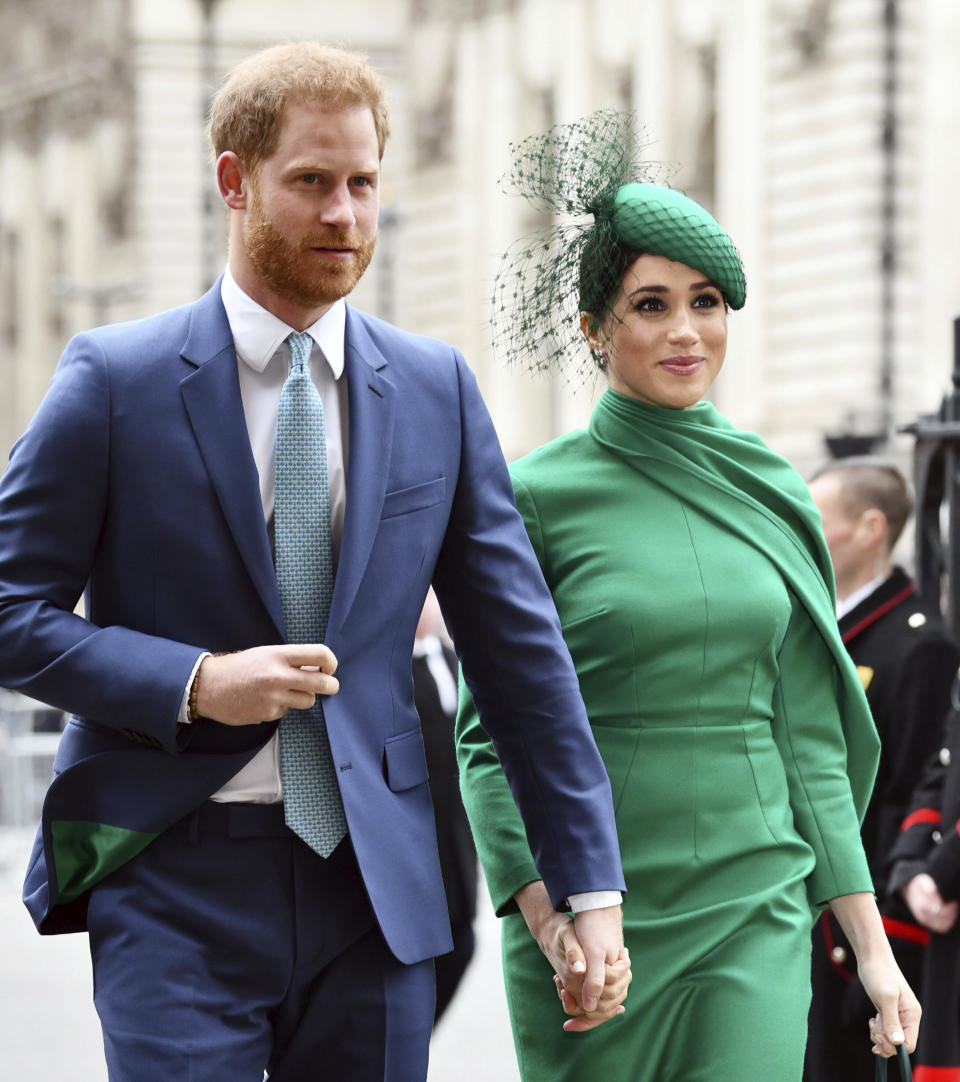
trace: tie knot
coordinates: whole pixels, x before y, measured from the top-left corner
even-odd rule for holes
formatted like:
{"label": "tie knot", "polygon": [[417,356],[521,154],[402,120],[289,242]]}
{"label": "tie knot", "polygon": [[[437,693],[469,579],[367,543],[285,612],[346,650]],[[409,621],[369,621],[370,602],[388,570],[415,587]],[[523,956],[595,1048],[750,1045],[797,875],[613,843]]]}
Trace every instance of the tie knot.
{"label": "tie knot", "polygon": [[287,336],[286,341],[289,347],[291,356],[291,369],[296,368],[306,369],[313,347],[313,340],[310,334],[306,332],[292,332]]}

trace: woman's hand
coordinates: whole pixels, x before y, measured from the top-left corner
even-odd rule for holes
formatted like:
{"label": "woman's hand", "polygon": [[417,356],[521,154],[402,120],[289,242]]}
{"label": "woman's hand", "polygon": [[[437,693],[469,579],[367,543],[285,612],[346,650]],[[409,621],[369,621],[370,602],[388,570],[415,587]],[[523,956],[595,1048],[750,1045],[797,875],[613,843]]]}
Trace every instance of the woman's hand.
{"label": "woman's hand", "polygon": [[537,880],[524,886],[514,896],[530,931],[544,955],[554,970],[556,988],[564,1011],[572,1017],[563,1026],[570,1031],[588,1030],[624,1012],[622,1005],[631,977],[628,951],[621,947],[617,959],[604,965],[604,981],[594,1009],[585,1010],[582,1002],[584,981],[587,975],[587,962],[572,919],[554,909],[542,881]]}
{"label": "woman's hand", "polygon": [[872,894],[864,892],[837,897],[831,900],[831,907],[853,948],[858,962],[858,975],[866,992],[879,1013],[869,1023],[870,1037],[875,1053],[887,1058],[896,1054],[896,1046],[904,1043],[909,1053],[915,1050],[922,1008],[898,967],[884,931],[881,918]]}
{"label": "woman's hand", "polygon": [[921,1012],[920,1005],[895,962],[891,953],[888,960],[870,961],[858,964],[858,974],[865,990],[878,1011],[877,1015],[869,1021],[870,1037],[874,1046],[873,1051],[885,1058],[896,1055],[896,1045],[905,1044],[909,1053],[915,1050]]}
{"label": "woman's hand", "polygon": [[944,902],[933,878],[924,872],[912,877],[903,887],[901,893],[916,921],[921,925],[936,933],[943,934],[949,931],[956,921],[958,913],[958,901]]}

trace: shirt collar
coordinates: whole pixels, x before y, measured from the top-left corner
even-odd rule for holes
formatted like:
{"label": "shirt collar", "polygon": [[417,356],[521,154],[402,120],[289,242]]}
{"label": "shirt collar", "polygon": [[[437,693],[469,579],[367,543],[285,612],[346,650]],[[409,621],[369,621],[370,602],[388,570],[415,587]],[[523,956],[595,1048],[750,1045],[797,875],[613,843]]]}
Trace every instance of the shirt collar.
{"label": "shirt collar", "polygon": [[[262,373],[287,336],[294,330],[251,298],[240,288],[228,267],[224,273],[221,286],[221,296],[231,330],[237,355],[245,364],[258,373]],[[339,379],[344,370],[346,302],[341,297],[313,324],[305,329],[319,347],[335,378]]]}
{"label": "shirt collar", "polygon": [[434,633],[429,633],[426,635],[415,637],[413,647],[413,655],[415,658],[426,657],[437,654],[442,655],[442,646],[440,638]]}
{"label": "shirt collar", "polygon": [[887,580],[888,576],[880,575],[856,590],[842,601],[838,599],[837,604],[837,618],[841,618],[850,612],[877,590]]}

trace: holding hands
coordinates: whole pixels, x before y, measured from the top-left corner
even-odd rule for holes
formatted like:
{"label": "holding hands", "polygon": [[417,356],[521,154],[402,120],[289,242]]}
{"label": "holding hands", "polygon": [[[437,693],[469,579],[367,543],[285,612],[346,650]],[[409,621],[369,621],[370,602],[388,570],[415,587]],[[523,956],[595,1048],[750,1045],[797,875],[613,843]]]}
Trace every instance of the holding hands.
{"label": "holding hands", "polygon": [[524,886],[515,897],[532,935],[554,970],[554,981],[564,1012],[571,1016],[564,1024],[563,1029],[573,1032],[589,1030],[624,1012],[623,1002],[632,976],[628,951],[623,945],[621,907],[617,906],[582,911],[573,919],[554,910],[542,881],[537,880]]}

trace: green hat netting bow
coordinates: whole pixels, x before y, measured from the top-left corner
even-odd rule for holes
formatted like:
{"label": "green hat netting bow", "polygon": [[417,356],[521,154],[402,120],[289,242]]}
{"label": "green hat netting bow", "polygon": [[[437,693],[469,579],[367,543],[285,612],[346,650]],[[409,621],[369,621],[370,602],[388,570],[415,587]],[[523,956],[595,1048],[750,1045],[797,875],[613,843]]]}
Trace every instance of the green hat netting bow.
{"label": "green hat netting bow", "polygon": [[570,383],[581,382],[596,366],[579,325],[579,311],[590,311],[600,322],[606,317],[626,266],[625,249],[659,254],[699,270],[719,287],[733,308],[743,307],[746,286],[739,255],[727,234],[704,208],[678,191],[655,182],[673,169],[658,162],[636,161],[646,139],[633,114],[606,108],[573,123],[560,125],[510,146],[514,165],[501,181],[502,190],[524,196],[538,209],[552,214],[555,225],[515,243],[504,256],[494,285],[492,327],[494,350],[506,360],[539,372],[559,369]]}

